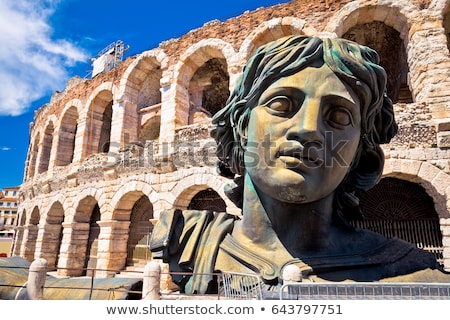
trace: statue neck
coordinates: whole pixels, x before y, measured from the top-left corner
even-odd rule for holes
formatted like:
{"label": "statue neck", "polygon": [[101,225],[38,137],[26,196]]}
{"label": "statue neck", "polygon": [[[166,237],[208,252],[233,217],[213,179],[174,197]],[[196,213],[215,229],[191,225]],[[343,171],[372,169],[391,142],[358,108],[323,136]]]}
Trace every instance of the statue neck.
{"label": "statue neck", "polygon": [[282,202],[267,195],[260,191],[253,183],[248,175],[246,175],[244,185],[243,216],[242,222],[235,233],[240,233],[256,245],[266,245],[280,242],[286,248],[289,253],[295,257],[308,252],[318,252],[329,249],[335,233],[335,229],[332,224],[333,198],[332,194],[318,201],[307,203],[290,203]]}

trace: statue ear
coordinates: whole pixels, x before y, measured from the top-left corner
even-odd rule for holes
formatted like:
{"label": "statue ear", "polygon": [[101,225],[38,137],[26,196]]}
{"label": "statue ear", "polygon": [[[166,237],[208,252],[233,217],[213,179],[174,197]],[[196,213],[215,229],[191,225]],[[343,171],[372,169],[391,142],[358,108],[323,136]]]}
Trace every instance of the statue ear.
{"label": "statue ear", "polygon": [[383,171],[384,163],[384,155],[382,149],[377,145],[368,145],[364,142],[362,142],[362,147],[360,151],[358,162],[356,166],[353,170],[355,177],[354,181],[355,183],[355,188],[362,191],[366,191],[371,188],[377,183],[381,176]]}

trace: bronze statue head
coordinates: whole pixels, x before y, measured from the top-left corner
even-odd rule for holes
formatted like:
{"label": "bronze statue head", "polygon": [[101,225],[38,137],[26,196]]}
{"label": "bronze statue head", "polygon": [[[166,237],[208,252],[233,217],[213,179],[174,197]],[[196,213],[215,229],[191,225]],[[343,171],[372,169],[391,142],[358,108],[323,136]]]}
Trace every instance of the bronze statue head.
{"label": "bronze statue head", "polygon": [[392,103],[386,93],[386,72],[379,64],[379,58],[375,50],[344,39],[321,38],[304,36],[288,36],[269,43],[259,48],[247,63],[225,107],[214,116],[213,121],[215,129],[210,133],[217,143],[217,155],[220,160],[220,166],[230,177],[234,174],[242,176],[246,171],[244,160],[244,154],[249,121],[252,110],[258,106],[258,101],[265,90],[278,79],[296,74],[319,61],[327,66],[343,83],[354,91],[359,99],[360,107],[360,130],[359,145],[349,166],[348,173],[335,191],[335,207],[339,216],[351,215],[355,211],[348,209],[357,207],[359,196],[376,184],[382,173],[385,158],[379,144],[388,143],[397,132]]}

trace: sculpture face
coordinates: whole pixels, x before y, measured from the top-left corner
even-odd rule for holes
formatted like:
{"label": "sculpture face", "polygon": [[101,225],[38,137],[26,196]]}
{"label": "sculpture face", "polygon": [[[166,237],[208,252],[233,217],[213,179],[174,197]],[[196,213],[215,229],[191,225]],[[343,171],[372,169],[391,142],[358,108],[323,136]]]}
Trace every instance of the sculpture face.
{"label": "sculpture face", "polygon": [[361,129],[360,102],[354,91],[334,74],[323,62],[321,65],[308,67],[295,74],[281,78],[270,85],[261,95],[257,106],[252,110],[249,121],[245,157],[246,171],[256,186],[266,194],[281,201],[292,203],[301,203],[319,200],[333,192],[343,180],[356,153],[360,138]]}

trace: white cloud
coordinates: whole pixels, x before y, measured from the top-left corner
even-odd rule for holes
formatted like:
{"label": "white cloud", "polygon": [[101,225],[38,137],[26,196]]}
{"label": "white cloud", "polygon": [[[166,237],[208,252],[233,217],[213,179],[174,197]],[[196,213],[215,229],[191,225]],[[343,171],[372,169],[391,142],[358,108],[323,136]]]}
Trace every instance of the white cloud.
{"label": "white cloud", "polygon": [[12,149],[9,147],[2,147],[3,148],[0,150],[4,151],[8,151]]}
{"label": "white cloud", "polygon": [[41,98],[53,91],[63,88],[68,79],[67,68],[74,66],[77,62],[86,61],[87,55],[75,45],[64,39],[52,39],[53,30],[48,21],[58,2],[57,0],[44,0],[40,1],[30,0],[0,0],[0,41],[2,49],[0,53],[0,115],[19,115],[26,111],[30,106],[32,102]]}

